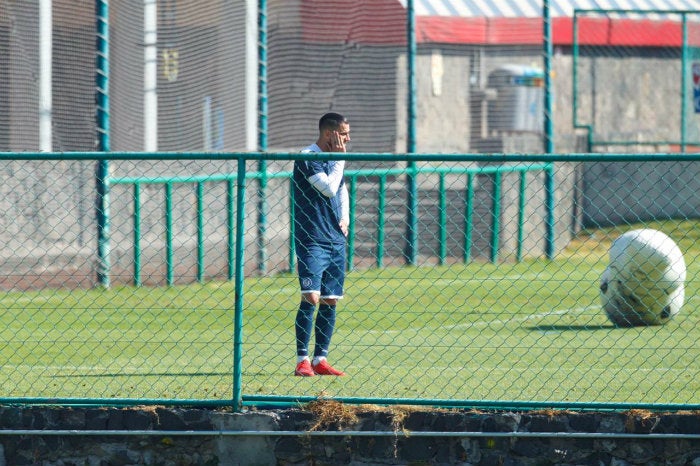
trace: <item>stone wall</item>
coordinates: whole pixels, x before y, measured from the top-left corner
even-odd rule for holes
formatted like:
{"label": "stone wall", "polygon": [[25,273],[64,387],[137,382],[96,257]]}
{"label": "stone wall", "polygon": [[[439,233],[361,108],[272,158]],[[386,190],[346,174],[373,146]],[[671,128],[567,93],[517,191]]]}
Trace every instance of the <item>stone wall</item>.
{"label": "stone wall", "polygon": [[270,465],[377,465],[381,464],[424,465],[673,465],[700,466],[700,412],[657,413],[646,411],[608,412],[531,411],[519,412],[436,410],[398,406],[385,408],[368,406],[352,407],[325,400],[297,409],[255,411],[235,413],[226,410],[152,407],[142,408],[108,408],[0,407],[0,429],[8,432],[0,435],[0,465],[40,464],[45,465]]}

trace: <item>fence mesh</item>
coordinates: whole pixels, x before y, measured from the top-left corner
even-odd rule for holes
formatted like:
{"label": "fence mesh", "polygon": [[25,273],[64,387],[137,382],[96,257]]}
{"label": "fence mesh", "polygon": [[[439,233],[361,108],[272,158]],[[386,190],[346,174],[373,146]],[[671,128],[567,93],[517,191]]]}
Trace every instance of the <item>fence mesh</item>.
{"label": "fence mesh", "polygon": [[[570,174],[565,162],[542,164],[522,161],[474,169],[434,162],[416,171],[419,186],[417,264],[406,263],[405,175],[392,169],[346,170],[352,205],[345,298],[340,302],[329,359],[348,373],[348,377],[295,377],[294,323],[300,290],[290,245],[289,161],[282,161],[267,185],[268,212],[265,241],[260,242],[256,173],[247,181],[244,222],[245,252],[242,318],[241,386],[243,397],[251,403],[269,397],[331,396],[367,400],[478,400],[581,403],[696,404],[698,391],[696,302],[698,238],[697,212],[664,212],[671,189],[685,190],[683,182],[670,183],[663,192],[651,189],[656,180],[644,178],[651,167],[662,178],[690,168],[684,162],[642,163],[632,161],[604,162],[604,158],[578,164],[583,175],[616,180],[616,194],[603,198],[595,186],[580,185],[583,211],[593,205],[606,205],[577,233],[571,231],[574,191],[561,181]],[[5,397],[230,400],[233,387],[234,291],[230,215],[236,216],[238,185],[235,169],[214,170],[217,161],[185,160],[173,175],[112,178],[111,253],[115,286],[107,290],[94,286],[95,241],[87,232],[83,249],[68,241],[78,228],[80,197],[65,186],[50,197],[40,186],[32,186],[44,197],[5,217],[5,240],[18,246],[3,249],[2,337],[3,386]],[[662,325],[625,327],[609,319],[602,307],[600,286],[612,242],[625,232],[646,228],[664,232],[680,246],[687,269],[685,302],[679,314]],[[554,257],[547,258],[546,173],[553,167],[556,183]],[[18,166],[19,173],[43,169],[51,178],[71,180],[62,174],[70,165],[63,161],[31,161]],[[162,161],[143,160],[138,164],[160,174]],[[200,179],[191,175],[194,164],[207,165]],[[41,217],[41,228],[32,228],[24,219]],[[25,199],[32,196],[21,185],[15,191]],[[267,244],[267,254],[259,255],[259,244]],[[686,199],[694,206],[695,193]]]}
{"label": "fence mesh", "polygon": [[[544,89],[542,18],[490,18],[487,29],[481,19],[417,16],[417,53],[408,54],[405,2],[267,1],[265,40],[259,36],[254,2],[153,0],[109,2],[110,136],[112,151],[143,151],[143,157],[109,160],[109,290],[98,286],[98,228],[95,217],[95,160],[20,157],[24,151],[89,151],[95,148],[95,1],[54,0],[51,4],[51,39],[42,27],[46,2],[0,1],[0,151],[2,197],[0,213],[1,385],[7,398],[230,401],[238,381],[246,403],[282,397],[331,396],[359,400],[464,400],[697,405],[699,401],[697,284],[698,212],[697,159],[672,157],[696,146],[695,13],[659,15],[591,12],[576,18],[578,36],[564,34],[567,19],[556,18],[550,89]],[[294,378],[294,322],[300,292],[292,246],[291,155],[268,159],[262,173],[248,160],[245,185],[238,176],[239,162],[264,139],[269,152],[297,152],[317,139],[317,118],[330,109],[350,118],[354,153],[404,153],[409,137],[409,60],[415,58],[416,151],[441,156],[410,165],[404,157],[348,155],[345,177],[351,201],[347,281],[329,357],[348,377]],[[614,239],[639,228],[664,232],[680,247],[687,269],[682,311],[663,325],[624,327],[608,318],[602,307],[601,286]],[[543,94],[554,97],[555,146],[560,154],[608,150],[668,152],[668,159],[634,156],[613,162],[601,156],[541,163],[528,158],[448,156],[452,154],[503,153],[537,154],[543,151]],[[241,347],[235,347],[236,291],[234,277],[239,266],[244,272]],[[409,201],[409,175],[416,177],[416,198]],[[264,64],[265,93],[256,81]],[[193,154],[168,157],[158,150]],[[256,60],[263,45],[268,60]],[[234,260],[242,249],[245,263]]]}

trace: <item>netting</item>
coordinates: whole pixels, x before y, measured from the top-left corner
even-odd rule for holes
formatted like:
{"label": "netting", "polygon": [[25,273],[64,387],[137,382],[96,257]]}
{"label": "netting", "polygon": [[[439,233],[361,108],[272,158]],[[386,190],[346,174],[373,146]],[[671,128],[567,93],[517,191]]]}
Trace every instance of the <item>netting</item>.
{"label": "netting", "polygon": [[[330,110],[342,113],[350,119],[355,137],[350,146],[354,152],[402,152],[407,150],[407,126],[409,90],[407,12],[402,2],[385,0],[377,2],[351,3],[336,1],[270,2],[270,31],[269,36],[270,148],[296,151],[316,136],[305,123]],[[474,27],[469,18],[418,17],[416,29],[417,50],[414,82],[420,115],[415,124],[417,150],[423,152],[494,152],[506,150],[542,151],[543,54],[541,44],[532,44],[533,33],[542,31],[542,20],[528,18],[508,23],[510,39],[499,41],[498,33],[504,30],[503,24],[489,37],[467,33]],[[497,42],[496,47],[483,47],[482,39]]]}
{"label": "netting", "polygon": [[[189,151],[251,150],[257,148],[258,100],[258,48],[257,9],[253,3],[252,2],[114,1],[108,7],[109,99],[110,149],[117,151]],[[299,150],[315,133],[304,123],[331,109],[349,115],[358,136],[351,147],[356,151],[394,152],[406,150],[408,93],[406,8],[398,0],[348,4],[341,2],[269,2],[266,11],[267,26],[268,144],[272,150]],[[458,36],[467,23],[418,16],[415,83],[422,116],[416,123],[418,150],[444,152],[485,152],[515,149],[541,151],[542,48],[541,44],[541,20],[527,18],[496,27],[492,37]],[[9,1],[0,6],[0,32],[5,38],[0,54],[3,76],[0,101],[8,109],[0,121],[0,148],[7,151],[53,150],[78,151],[95,149],[95,4],[94,0],[29,2]],[[506,40],[498,37],[507,28],[512,37]],[[454,38],[434,37],[440,29]],[[498,44],[484,49],[482,40]]]}
{"label": "netting", "polygon": [[[255,116],[249,108],[255,109],[257,84],[247,76],[257,76],[255,61],[249,62],[249,56],[257,57],[255,42],[249,45],[251,35],[255,37],[255,7],[252,16],[246,13],[250,7],[243,2],[175,1],[109,1],[109,55],[110,137],[112,150],[166,150],[170,151],[205,150],[242,150],[255,148]],[[58,151],[95,150],[96,4],[94,0],[70,1],[36,2],[10,1],[0,4],[1,68],[0,101],[5,109],[0,124],[0,149],[7,151],[53,150]],[[41,147],[42,138],[49,138],[50,146]],[[49,26],[42,27],[44,17],[49,17]],[[40,122],[47,119],[49,126],[40,128]],[[45,79],[50,83],[48,88],[41,87]]]}

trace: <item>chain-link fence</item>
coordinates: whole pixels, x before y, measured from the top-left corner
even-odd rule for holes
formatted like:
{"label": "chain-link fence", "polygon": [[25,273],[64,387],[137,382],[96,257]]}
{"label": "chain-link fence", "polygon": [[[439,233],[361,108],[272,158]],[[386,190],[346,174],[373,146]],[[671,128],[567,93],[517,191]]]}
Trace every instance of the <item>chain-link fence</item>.
{"label": "chain-link fence", "polygon": [[[348,271],[328,360],[349,374],[345,377],[293,377],[296,360],[294,325],[301,294],[292,244],[291,167],[298,154],[279,154],[270,163],[266,190],[259,190],[260,172],[239,170],[238,160],[260,158],[254,154],[158,156],[112,156],[109,198],[111,289],[102,289],[96,279],[97,252],[94,217],[89,214],[93,194],[76,189],[75,175],[93,165],[87,153],[73,160],[42,160],[40,155],[23,154],[22,159],[2,162],[16,171],[7,178],[3,224],[2,382],[5,399],[230,404],[286,403],[324,395],[357,402],[392,402],[447,405],[677,406],[689,408],[698,405],[698,315],[696,302],[698,237],[697,161],[690,155],[668,154],[600,156],[501,156],[496,165],[492,155],[415,156],[416,166],[409,169],[404,155],[349,154],[345,177],[350,192],[351,226],[347,243]],[[687,270],[681,312],[654,325],[628,327],[608,318],[602,306],[601,287],[612,242],[626,232],[647,228],[665,233],[680,247]],[[417,235],[407,235],[406,175],[414,175],[418,185]],[[352,168],[382,156],[406,168],[380,169]],[[415,264],[405,254],[408,238],[417,238]],[[647,306],[659,314],[667,304],[660,299]],[[47,175],[43,182],[30,181],[38,169]],[[623,299],[645,299],[639,289]],[[572,173],[580,173],[580,183],[571,183]]]}

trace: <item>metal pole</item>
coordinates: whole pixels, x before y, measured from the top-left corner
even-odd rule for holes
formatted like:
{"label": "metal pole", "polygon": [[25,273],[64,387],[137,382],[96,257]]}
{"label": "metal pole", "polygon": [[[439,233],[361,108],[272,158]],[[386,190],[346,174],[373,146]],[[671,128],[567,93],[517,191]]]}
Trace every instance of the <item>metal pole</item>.
{"label": "metal pole", "polygon": [[516,259],[519,263],[522,261],[523,251],[524,227],[525,221],[526,197],[526,172],[520,172],[519,194],[518,215],[517,247]]}
{"label": "metal pole", "polygon": [[144,86],[143,90],[144,94],[144,151],[149,152],[154,152],[158,150],[158,112],[157,87],[157,0],[144,0]]}
{"label": "metal pole", "polygon": [[347,240],[347,261],[346,268],[349,272],[354,269],[355,244],[356,224],[356,213],[355,211],[357,195],[357,176],[349,176],[349,220]]}
{"label": "metal pole", "polygon": [[473,228],[473,219],[472,221],[474,206],[474,186],[473,188],[474,180],[474,174],[470,172],[467,175],[467,183],[465,197],[465,213],[464,236],[464,252],[463,259],[464,263],[469,263],[471,260],[472,236]]}
{"label": "metal pole", "polygon": [[544,43],[544,131],[545,153],[554,153],[552,108],[551,87],[551,77],[552,73],[551,64],[551,59],[553,54],[551,21],[549,4],[549,0],[544,0],[543,5],[543,23],[544,31],[543,30]]}
{"label": "metal pole", "polygon": [[[267,151],[268,145],[268,105],[267,82],[267,0],[259,0],[258,23],[258,58],[259,62],[258,69],[258,112],[259,116],[258,125],[258,151],[263,152]],[[258,167],[259,176],[258,181],[258,214],[257,229],[258,251],[258,269],[261,273],[265,273],[267,269],[267,242],[266,238],[267,222],[267,213],[268,209],[266,197],[267,179],[267,160],[258,160]]]}
{"label": "metal pole", "polygon": [[197,280],[199,283],[203,283],[205,276],[205,246],[204,241],[205,237],[204,230],[204,182],[198,182],[196,186],[197,222]]}
{"label": "metal pole", "polygon": [[681,152],[686,152],[687,128],[687,104],[686,100],[687,84],[688,45],[688,33],[687,14],[682,12],[682,46],[681,91]]}
{"label": "metal pole", "polygon": [[385,240],[385,221],[386,187],[386,175],[380,175],[379,179],[378,194],[378,201],[377,226],[378,224],[377,233],[377,250],[376,265],[379,269],[383,267],[383,261],[385,246],[384,244]]}
{"label": "metal pole", "polygon": [[493,199],[491,236],[490,259],[491,263],[496,263],[498,259],[498,255],[500,235],[500,218],[502,206],[501,195],[502,176],[500,170],[493,174],[493,188],[492,195]]}
{"label": "metal pole", "polygon": [[439,187],[438,210],[438,220],[439,254],[439,265],[444,265],[447,254],[447,217],[446,213],[447,207],[446,192],[445,173],[439,173]]}
{"label": "metal pole", "polygon": [[133,226],[134,258],[134,265],[133,280],[134,286],[138,287],[142,285],[141,276],[141,246],[140,242],[141,236],[141,183],[134,183],[133,189],[134,201]]}
{"label": "metal pole", "polygon": [[45,152],[52,152],[52,0],[41,0],[39,13],[40,19],[40,101],[40,110],[39,141],[40,151]]}
{"label": "metal pole", "polygon": [[242,156],[237,160],[238,166],[236,210],[236,234],[234,304],[233,364],[233,385],[232,402],[235,410],[239,412],[242,408],[242,356],[243,346],[242,329],[243,321],[244,255],[244,232],[246,181],[246,158]]}
{"label": "metal pole", "polygon": [[165,184],[165,210],[164,214],[165,218],[165,230],[166,280],[168,286],[172,286],[174,283],[174,251],[173,238],[174,234],[173,229],[173,185],[170,181]]}
{"label": "metal pole", "polygon": [[[552,33],[549,0],[544,0],[543,7],[544,39],[544,61],[545,65],[544,82],[545,89],[544,98],[544,119],[545,141],[545,152],[549,154],[554,153],[551,87],[551,60],[553,53],[551,31]],[[555,193],[554,166],[552,163],[545,173],[546,199],[546,239],[545,253],[548,259],[554,259],[555,249]]]}
{"label": "metal pole", "polygon": [[[413,0],[407,0],[407,73],[408,93],[407,98],[408,102],[407,115],[407,153],[415,153],[416,149],[416,84],[415,73],[417,48],[415,30],[415,13]],[[415,170],[417,164],[412,160],[408,164],[408,172],[406,177],[407,185],[407,208],[405,262],[414,266],[417,262],[418,238],[417,232],[418,226],[417,216],[418,204],[417,186]]]}
{"label": "metal pole", "polygon": [[[96,0],[96,27],[97,31],[96,44],[96,108],[97,151],[110,152],[109,127],[109,6],[107,0]],[[96,197],[97,249],[98,262],[97,267],[97,279],[99,284],[104,287],[110,287],[110,257],[109,206],[109,188],[108,184],[109,170],[109,160],[101,159],[97,162],[96,175]]]}

